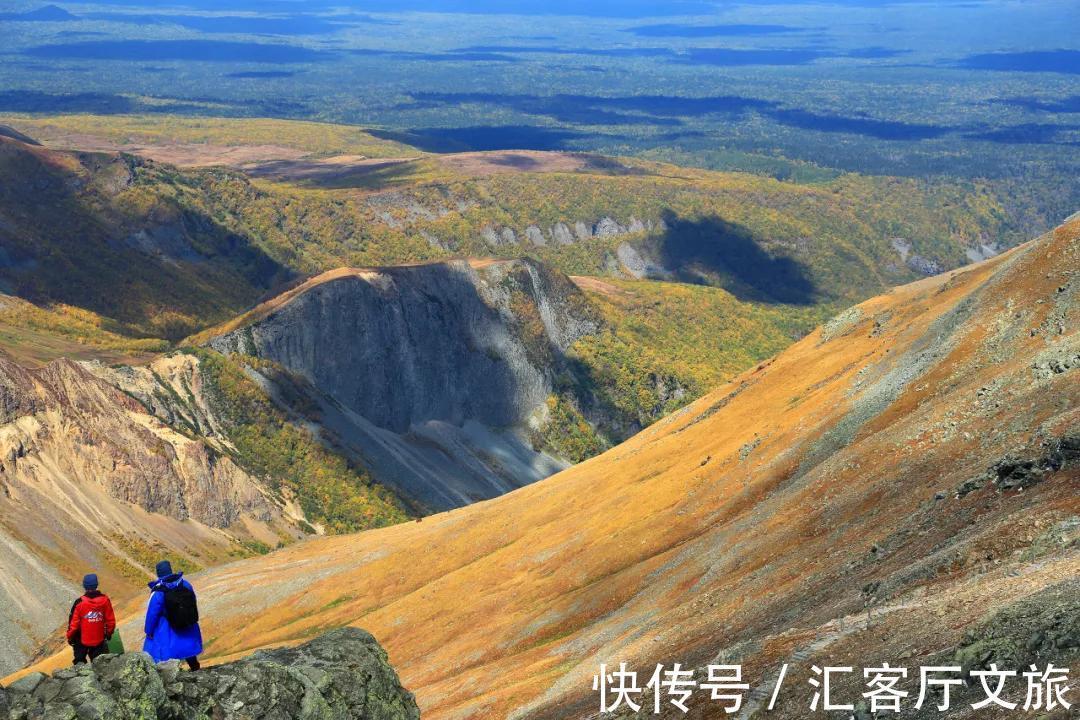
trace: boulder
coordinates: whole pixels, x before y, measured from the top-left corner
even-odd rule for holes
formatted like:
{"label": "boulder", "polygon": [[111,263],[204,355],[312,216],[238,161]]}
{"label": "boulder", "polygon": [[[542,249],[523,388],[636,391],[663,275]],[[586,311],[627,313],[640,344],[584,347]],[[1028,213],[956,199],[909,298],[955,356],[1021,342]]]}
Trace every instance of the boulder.
{"label": "boulder", "polygon": [[486,227],[481,230],[481,237],[490,247],[498,247],[501,243],[501,239],[497,232],[492,227]]}
{"label": "boulder", "polygon": [[174,661],[155,666],[146,653],[101,656],[91,664],[61,670],[48,677],[34,674],[0,691],[0,718],[15,720],[333,720],[417,720],[420,714],[413,695],[402,687],[382,648],[368,632],[354,628],[342,628],[325,634],[299,647],[262,651],[242,660],[188,673]]}
{"label": "boulder", "polygon": [[526,237],[534,246],[543,246],[547,245],[547,241],[541,229],[535,225],[531,225],[526,228]]}
{"label": "boulder", "polygon": [[571,245],[575,242],[574,235],[565,223],[559,222],[551,228],[551,234],[555,244],[560,246]]}
{"label": "boulder", "polygon": [[609,217],[603,217],[597,224],[594,233],[596,237],[612,237],[626,233],[626,228],[622,227],[617,221]]}

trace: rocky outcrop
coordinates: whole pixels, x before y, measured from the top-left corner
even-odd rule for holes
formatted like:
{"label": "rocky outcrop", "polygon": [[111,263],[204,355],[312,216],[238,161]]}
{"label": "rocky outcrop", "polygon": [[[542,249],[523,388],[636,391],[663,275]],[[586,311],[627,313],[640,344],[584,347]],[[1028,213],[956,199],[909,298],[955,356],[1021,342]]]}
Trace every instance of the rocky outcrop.
{"label": "rocky outcrop", "polygon": [[373,469],[375,477],[427,508],[444,509],[495,496],[563,469],[566,463],[535,451],[524,437],[528,422],[552,392],[556,377],[564,368],[563,353],[575,340],[598,329],[599,323],[580,290],[567,279],[530,260],[497,262],[455,262],[360,271],[339,271],[314,280],[286,300],[256,310],[245,325],[210,339],[208,345],[219,352],[248,354],[272,361],[307,380],[319,394],[320,420],[339,444]]}
{"label": "rocky outcrop", "polygon": [[227,434],[206,394],[199,362],[195,356],[183,353],[159,356],[146,366],[105,366],[97,362],[86,365],[92,372],[137,400],[147,411],[169,426],[187,431],[213,443],[218,447],[229,449]]}
{"label": "rocky outcrop", "polygon": [[[543,228],[534,224],[526,226],[523,233],[508,227],[497,228],[488,226],[481,230],[481,239],[491,247],[514,245],[526,243],[539,247],[550,246],[568,246],[595,238],[612,238],[625,235],[639,236],[653,231],[662,232],[666,227],[663,220],[648,220],[644,222],[631,216],[628,221],[624,224],[609,216],[604,216],[594,222],[576,221],[571,223],[559,222],[549,227]],[[636,277],[628,268],[625,272]]]}
{"label": "rocky outcrop", "polygon": [[248,720],[417,720],[420,714],[412,694],[403,688],[383,649],[368,632],[353,628],[344,628],[326,634],[296,648],[263,651],[239,661],[192,672],[183,671],[176,661],[155,666],[143,652],[104,656],[87,665],[61,670],[48,677],[40,673],[28,675],[0,692],[0,718],[16,720]]}
{"label": "rocky outcrop", "polygon": [[[903,238],[893,238],[890,243],[893,249],[908,268],[922,275],[935,275],[944,271],[944,266],[938,261],[924,257],[914,252],[912,243]],[[987,257],[992,257],[996,253],[990,252],[984,256],[981,254],[975,255],[968,252],[969,261],[976,262]]]}

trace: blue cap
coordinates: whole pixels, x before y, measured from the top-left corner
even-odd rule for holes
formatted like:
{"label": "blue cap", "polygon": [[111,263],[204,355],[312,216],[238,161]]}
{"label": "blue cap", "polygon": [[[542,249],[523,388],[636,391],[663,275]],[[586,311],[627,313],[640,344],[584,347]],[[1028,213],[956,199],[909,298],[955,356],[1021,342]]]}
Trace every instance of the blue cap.
{"label": "blue cap", "polygon": [[171,564],[168,560],[162,560],[156,564],[156,574],[159,579],[167,577],[174,574],[172,569]]}
{"label": "blue cap", "polygon": [[82,583],[84,589],[88,591],[93,590],[97,588],[99,583],[98,578],[96,574],[91,573],[84,576]]}

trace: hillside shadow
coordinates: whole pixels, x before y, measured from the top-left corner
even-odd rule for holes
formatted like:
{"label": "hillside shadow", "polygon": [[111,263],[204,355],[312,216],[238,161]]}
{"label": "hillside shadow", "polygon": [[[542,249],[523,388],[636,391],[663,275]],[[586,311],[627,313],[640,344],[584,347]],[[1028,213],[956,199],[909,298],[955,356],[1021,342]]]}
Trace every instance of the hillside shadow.
{"label": "hillside shadow", "polygon": [[991,102],[1021,108],[1031,112],[1062,113],[1080,113],[1080,95],[1073,95],[1057,99],[1045,99],[1029,96],[999,99],[992,100]]}
{"label": "hillside shadow", "polygon": [[1080,74],[1080,50],[1064,49],[1055,50],[1008,52],[998,52],[970,55],[957,62],[955,66],[970,70],[1016,72],[1050,72],[1066,74]]}
{"label": "hillside shadow", "polygon": [[765,113],[777,122],[783,125],[800,129],[824,132],[855,134],[884,140],[911,141],[925,140],[938,138],[952,131],[952,127],[864,117],[821,114],[799,109],[775,109]]}
{"label": "hillside shadow", "polygon": [[405,143],[426,152],[445,153],[473,151],[524,150],[554,151],[570,149],[573,141],[583,137],[579,133],[551,128],[522,125],[506,126],[476,126],[453,128],[424,128],[401,131],[371,129],[365,130],[377,138]]}
{"label": "hillside shadow", "polygon": [[[125,335],[154,336],[175,340],[194,332],[193,323],[220,321],[254,303],[258,298],[292,276],[293,271],[269,255],[254,238],[239,233],[195,206],[183,207],[166,222],[123,216],[102,180],[123,174],[125,160],[108,154],[76,155],[92,180],[75,182],[72,171],[54,166],[51,154],[43,158],[11,141],[5,141],[8,162],[0,179],[0,213],[14,219],[0,227],[0,288],[39,306],[60,303],[101,314],[109,331]],[[164,189],[178,179],[163,174],[153,179]],[[107,212],[113,223],[99,220]]]}
{"label": "hillside shadow", "polygon": [[790,257],[775,257],[762,248],[749,229],[716,216],[697,219],[681,219],[671,210],[661,215],[666,228],[661,236],[654,239],[662,266],[668,269],[681,281],[702,284],[714,284],[724,288],[741,300],[760,302],[809,305],[817,301],[819,293],[805,266]]}
{"label": "hillside shadow", "polygon": [[129,97],[105,93],[89,92],[64,95],[27,90],[0,90],[0,111],[8,112],[75,113],[120,114],[133,112],[137,104]]}
{"label": "hillside shadow", "polygon": [[1059,125],[1043,123],[1027,123],[1021,125],[1017,125],[965,135],[966,138],[1004,144],[1034,144],[1072,146],[1080,144],[1075,142],[1063,141],[1061,137],[1062,133],[1072,132],[1080,129],[1080,125],[1074,124],[1065,124]]}

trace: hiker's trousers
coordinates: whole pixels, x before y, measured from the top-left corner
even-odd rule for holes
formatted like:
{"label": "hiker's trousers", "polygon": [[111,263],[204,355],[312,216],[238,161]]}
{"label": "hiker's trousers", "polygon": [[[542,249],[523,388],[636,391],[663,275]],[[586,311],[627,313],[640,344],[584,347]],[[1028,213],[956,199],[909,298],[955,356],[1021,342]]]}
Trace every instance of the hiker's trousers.
{"label": "hiker's trousers", "polygon": [[77,641],[73,646],[74,658],[74,664],[78,665],[91,661],[107,652],[107,642],[102,642],[100,645],[89,647]]}

